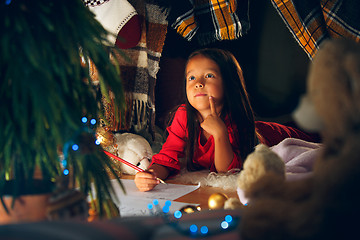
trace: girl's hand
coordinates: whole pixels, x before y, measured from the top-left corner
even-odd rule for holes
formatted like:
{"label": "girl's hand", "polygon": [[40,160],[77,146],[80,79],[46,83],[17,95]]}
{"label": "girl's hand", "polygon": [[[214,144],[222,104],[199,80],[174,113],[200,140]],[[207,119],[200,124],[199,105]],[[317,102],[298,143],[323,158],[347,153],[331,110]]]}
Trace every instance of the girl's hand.
{"label": "girl's hand", "polygon": [[227,128],[225,124],[218,115],[213,98],[209,96],[210,108],[210,113],[201,124],[203,130],[212,135],[214,139],[215,148],[214,151],[214,164],[217,172],[224,172],[228,171],[228,169],[233,159],[234,155],[231,144],[229,138]]}
{"label": "girl's hand", "polygon": [[210,113],[204,120],[200,125],[202,129],[208,133],[208,134],[213,135],[214,138],[220,136],[227,135],[227,129],[225,124],[219,116],[219,115],[216,110],[215,101],[214,103],[214,98],[210,96],[209,98],[210,108]]}
{"label": "girl's hand", "polygon": [[140,172],[136,173],[134,180],[136,185],[139,190],[143,192],[152,190],[154,187],[160,183],[152,169],[148,170],[150,171]]}

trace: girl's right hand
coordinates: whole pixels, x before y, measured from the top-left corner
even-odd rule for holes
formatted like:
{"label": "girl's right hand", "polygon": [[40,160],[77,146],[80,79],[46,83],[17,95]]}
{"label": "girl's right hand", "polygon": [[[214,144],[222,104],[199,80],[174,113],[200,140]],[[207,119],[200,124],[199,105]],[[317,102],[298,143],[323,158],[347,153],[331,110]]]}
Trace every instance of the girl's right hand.
{"label": "girl's right hand", "polygon": [[136,185],[139,190],[143,192],[152,190],[155,186],[159,184],[160,182],[157,178],[154,172],[150,171],[153,169],[144,172],[140,172],[136,173],[134,180]]}
{"label": "girl's right hand", "polygon": [[225,124],[219,115],[220,115],[217,111],[214,100],[214,98],[210,96],[209,99],[210,111],[210,115],[206,116],[202,123],[200,125],[202,129],[214,137],[214,138],[219,137],[227,136],[228,134],[227,128]]}

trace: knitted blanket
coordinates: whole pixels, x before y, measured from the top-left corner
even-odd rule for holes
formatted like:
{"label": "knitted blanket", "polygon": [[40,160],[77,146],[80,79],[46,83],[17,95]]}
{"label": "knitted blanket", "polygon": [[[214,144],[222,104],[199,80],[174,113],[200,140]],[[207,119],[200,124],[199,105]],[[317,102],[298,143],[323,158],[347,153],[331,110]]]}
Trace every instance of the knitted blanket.
{"label": "knitted blanket", "polygon": [[181,36],[190,41],[195,37],[199,42],[200,45],[205,45],[216,41],[227,40],[234,40],[246,34],[250,27],[249,18],[249,5],[248,0],[185,0],[181,1],[173,1],[171,4],[171,13],[169,19],[171,25]]}
{"label": "knitted blanket", "polygon": [[358,43],[360,40],[360,9],[358,4],[358,0],[271,0],[273,5],[298,43],[306,53],[310,59],[312,59],[320,45],[323,41],[329,38],[337,38],[342,37],[352,39]]}
{"label": "knitted blanket", "polygon": [[122,80],[126,98],[126,111],[121,122],[115,120],[115,114],[120,114],[116,112],[112,101],[106,103],[105,116],[107,124],[106,128],[114,132],[121,131],[133,132],[143,136],[151,143],[154,139],[155,133],[155,88],[157,73],[159,70],[159,63],[167,31],[167,13],[163,8],[159,6],[152,0],[129,0],[128,2],[135,8],[141,22],[141,37],[139,43],[135,47],[127,49],[121,49],[121,51],[115,53],[115,59],[119,65],[120,72],[120,76]]}

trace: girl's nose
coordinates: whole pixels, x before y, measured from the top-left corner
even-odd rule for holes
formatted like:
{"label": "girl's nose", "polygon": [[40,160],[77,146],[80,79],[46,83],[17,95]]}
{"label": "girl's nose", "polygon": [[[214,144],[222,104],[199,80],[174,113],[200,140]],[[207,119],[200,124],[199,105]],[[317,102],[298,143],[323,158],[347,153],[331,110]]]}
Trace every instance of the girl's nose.
{"label": "girl's nose", "polygon": [[205,86],[201,83],[197,83],[195,86],[196,89],[201,88],[202,88]]}

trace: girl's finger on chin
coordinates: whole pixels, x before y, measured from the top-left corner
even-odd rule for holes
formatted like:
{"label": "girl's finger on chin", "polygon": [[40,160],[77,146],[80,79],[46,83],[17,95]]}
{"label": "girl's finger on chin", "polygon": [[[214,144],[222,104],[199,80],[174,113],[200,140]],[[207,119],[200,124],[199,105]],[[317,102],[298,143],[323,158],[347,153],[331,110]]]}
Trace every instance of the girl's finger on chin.
{"label": "girl's finger on chin", "polygon": [[217,115],[215,103],[215,101],[214,96],[213,98],[210,94],[209,99],[209,101],[211,114],[216,115]]}

